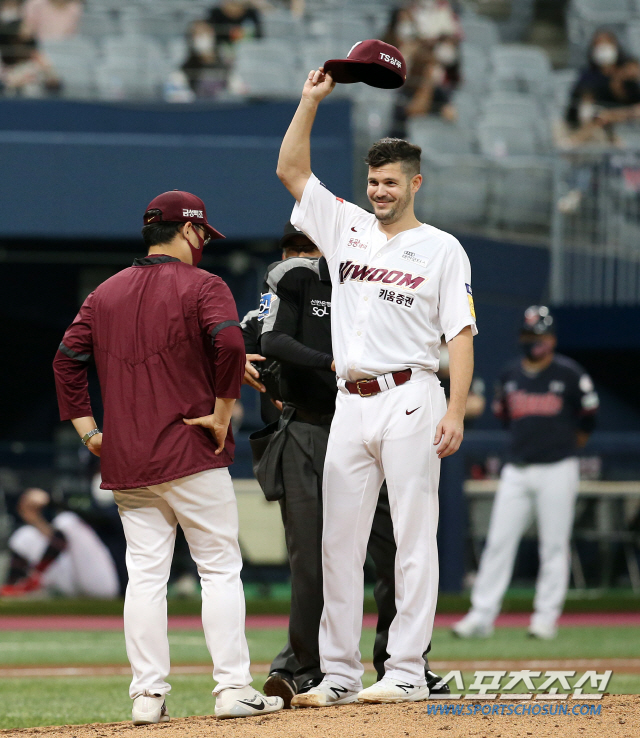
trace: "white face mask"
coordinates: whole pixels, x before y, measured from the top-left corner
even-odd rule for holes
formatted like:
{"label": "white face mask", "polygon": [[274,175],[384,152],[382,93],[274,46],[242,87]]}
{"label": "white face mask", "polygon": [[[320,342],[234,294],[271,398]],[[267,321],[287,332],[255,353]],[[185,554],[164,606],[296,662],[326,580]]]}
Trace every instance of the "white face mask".
{"label": "white face mask", "polygon": [[193,37],[192,44],[195,51],[200,54],[207,55],[212,54],[215,49],[215,39],[212,34],[200,33]]}
{"label": "white face mask", "polygon": [[20,13],[18,8],[7,7],[0,10],[0,20],[3,24],[7,24],[15,22],[20,20]]}
{"label": "white face mask", "polygon": [[416,36],[416,30],[412,21],[408,20],[404,20],[399,22],[396,29],[397,34],[399,38],[403,41],[414,39]]}
{"label": "white face mask", "polygon": [[592,58],[595,63],[601,66],[605,66],[615,64],[618,58],[618,50],[615,45],[607,42],[602,42],[595,45],[592,51]]}
{"label": "white face mask", "polygon": [[580,104],[578,110],[578,116],[580,123],[584,124],[590,122],[595,118],[596,112],[596,107],[594,103],[586,101],[581,103]]}
{"label": "white face mask", "polygon": [[447,42],[442,42],[437,44],[434,51],[435,56],[438,61],[445,66],[449,66],[456,62],[458,55],[457,47],[453,43]]}

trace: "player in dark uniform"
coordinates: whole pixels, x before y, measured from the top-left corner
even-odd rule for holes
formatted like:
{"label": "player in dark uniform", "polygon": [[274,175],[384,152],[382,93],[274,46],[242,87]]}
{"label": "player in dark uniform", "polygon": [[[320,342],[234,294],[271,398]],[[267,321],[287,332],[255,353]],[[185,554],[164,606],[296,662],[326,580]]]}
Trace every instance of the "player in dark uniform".
{"label": "player in dark uniform", "polygon": [[533,614],[529,629],[530,636],[546,639],[554,638],[557,632],[556,622],[562,611],[569,579],[570,538],[579,479],[577,450],[584,445],[593,429],[599,401],[591,379],[584,369],[571,359],[555,353],[556,340],[553,317],[545,306],[533,306],[527,309],[520,339],[523,357],[509,364],[500,377],[493,406],[494,413],[506,423],[511,433],[507,462],[503,469],[492,513],[488,537],[472,592],[470,612],[452,628],[459,637],[490,636],[511,576],[519,542],[534,512],[537,520],[540,563]]}
{"label": "player in dark uniform", "polygon": [[[254,321],[262,327],[260,342],[261,354],[277,361],[280,366],[279,392],[284,402],[283,414],[293,413],[287,425],[287,437],[281,459],[285,496],[280,500],[291,569],[292,596],[288,643],[273,661],[265,687],[265,694],[284,697],[287,705],[296,693],[306,691],[322,680],[318,647],[319,626],[323,608],[321,549],[322,527],[322,476],[330,425],[334,412],[337,389],[331,347],[331,286],[326,262],[305,235],[288,225],[281,243],[285,260],[269,267],[266,278],[268,290],[261,298],[261,308]],[[387,493],[383,485],[376,510],[368,550],[375,564],[377,577],[374,593],[379,613],[374,651],[374,663],[379,679],[383,677],[389,626],[396,614],[394,568],[396,551]],[[440,678],[430,671],[425,657],[426,676],[432,692],[449,692],[448,686],[435,687]],[[254,329],[248,326],[244,329],[246,350],[249,355]]]}

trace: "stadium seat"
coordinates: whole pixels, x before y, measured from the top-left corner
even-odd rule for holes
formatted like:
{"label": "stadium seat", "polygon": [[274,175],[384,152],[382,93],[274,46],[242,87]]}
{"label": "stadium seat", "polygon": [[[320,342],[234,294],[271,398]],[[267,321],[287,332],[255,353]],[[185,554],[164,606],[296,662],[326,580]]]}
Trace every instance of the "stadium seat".
{"label": "stadium seat", "polygon": [[495,47],[491,52],[491,62],[492,68],[491,89],[533,94],[545,96],[549,93],[551,86],[551,68],[548,57],[541,48],[517,44],[506,44]]}
{"label": "stadium seat", "polygon": [[571,7],[571,12],[576,14],[587,21],[600,24],[612,24],[625,23],[631,18],[632,8],[630,0],[572,0]]}
{"label": "stadium seat", "polygon": [[91,39],[78,37],[56,41],[46,41],[41,44],[42,50],[63,82],[63,95],[68,98],[75,98],[86,99],[94,97],[96,93],[96,47]]}
{"label": "stadium seat", "polygon": [[395,96],[388,94],[388,90],[383,90],[359,84],[345,86],[353,89],[352,121],[357,143],[367,150],[373,142],[387,135],[390,129],[395,102]]}
{"label": "stadium seat", "polygon": [[247,40],[239,45],[233,70],[234,88],[251,97],[294,97],[299,95],[305,77],[300,71],[297,57],[291,44],[279,39]]}
{"label": "stadium seat", "polygon": [[82,36],[89,36],[101,39],[109,35],[116,35],[120,30],[120,23],[119,10],[114,10],[93,4],[85,8],[80,19],[78,30],[78,34]]}
{"label": "stadium seat", "polygon": [[482,100],[481,111],[484,119],[492,118],[497,120],[515,118],[521,120],[524,125],[535,130],[538,141],[539,150],[543,151],[550,147],[551,135],[547,110],[541,105],[536,97],[529,95],[497,91]]}
{"label": "stadium seat", "polygon": [[162,41],[172,38],[185,35],[190,24],[203,16],[198,8],[194,11],[183,6],[169,7],[165,5],[155,6],[130,5],[122,10],[120,14],[120,20],[121,32],[125,34],[148,35]]}
{"label": "stadium seat", "polygon": [[456,92],[453,98],[452,103],[456,110],[457,116],[457,121],[459,125],[469,128],[475,128],[478,119],[480,103],[480,98],[464,86]]}
{"label": "stadium seat", "polygon": [[289,12],[281,9],[276,9],[263,14],[262,19],[264,34],[266,38],[272,38],[289,40],[302,36],[304,32],[304,27],[303,23]]}
{"label": "stadium seat", "polygon": [[553,100],[553,107],[551,111],[554,116],[560,118],[564,116],[569,103],[572,90],[578,78],[578,71],[571,69],[565,69],[552,72]]}
{"label": "stadium seat", "polygon": [[640,20],[636,20],[628,24],[626,31],[626,48],[635,58],[640,58]]}
{"label": "stadium seat", "polygon": [[132,35],[109,37],[104,40],[104,59],[97,67],[97,83],[101,99],[125,99],[130,98],[151,99],[159,96],[164,82],[171,70],[166,54],[156,40],[145,36]]}
{"label": "stadium seat", "polygon": [[528,125],[520,118],[507,118],[501,116],[497,118],[485,117],[479,122],[477,130],[479,146],[482,154],[489,157],[501,159],[511,156],[535,156],[539,151],[539,145],[534,125]]}
{"label": "stadium seat", "polygon": [[419,218],[429,223],[450,227],[451,223],[482,225],[486,222],[490,179],[490,168],[486,161],[477,156],[454,156],[427,152],[423,157],[423,184],[416,196],[416,211]]}
{"label": "stadium seat", "polygon": [[550,219],[553,194],[552,163],[544,158],[514,157],[494,161],[493,166],[489,212],[490,223],[496,227],[516,228],[523,229],[548,228]]}
{"label": "stadium seat", "polygon": [[477,95],[482,93],[488,87],[489,81],[489,67],[488,56],[482,48],[473,45],[465,42],[461,46],[462,70],[463,81],[465,88]]}
{"label": "stadium seat", "polygon": [[473,152],[473,136],[468,129],[432,116],[424,116],[411,118],[408,125],[408,137],[411,142],[421,147],[423,151],[435,154],[447,154],[454,155],[469,154]]}
{"label": "stadium seat", "polygon": [[495,23],[489,19],[476,16],[468,16],[464,14],[461,20],[464,41],[468,43],[483,49],[488,52],[492,48],[500,43],[500,39],[497,27]]}

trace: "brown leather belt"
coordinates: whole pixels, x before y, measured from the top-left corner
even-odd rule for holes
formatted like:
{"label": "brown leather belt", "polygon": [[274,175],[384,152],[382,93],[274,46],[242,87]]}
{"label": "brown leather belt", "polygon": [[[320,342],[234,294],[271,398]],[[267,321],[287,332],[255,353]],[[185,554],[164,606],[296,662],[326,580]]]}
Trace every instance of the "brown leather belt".
{"label": "brown leather belt", "polygon": [[[358,394],[362,397],[367,397],[375,395],[387,389],[380,387],[377,378],[371,379],[363,379],[356,381],[346,381],[345,388],[352,394]],[[412,370],[409,369],[391,373],[396,387],[408,382],[412,375]]]}

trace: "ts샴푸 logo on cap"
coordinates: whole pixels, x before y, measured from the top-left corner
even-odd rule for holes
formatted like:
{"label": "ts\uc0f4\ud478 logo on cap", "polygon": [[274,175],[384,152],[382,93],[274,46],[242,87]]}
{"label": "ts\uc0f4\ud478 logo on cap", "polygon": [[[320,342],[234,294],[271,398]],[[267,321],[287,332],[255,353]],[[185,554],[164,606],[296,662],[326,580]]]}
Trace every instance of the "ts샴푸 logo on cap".
{"label": "ts\uc0f4\ud478 logo on cap", "polygon": [[402,62],[386,53],[379,52],[380,59],[397,67],[401,69],[402,67]]}

